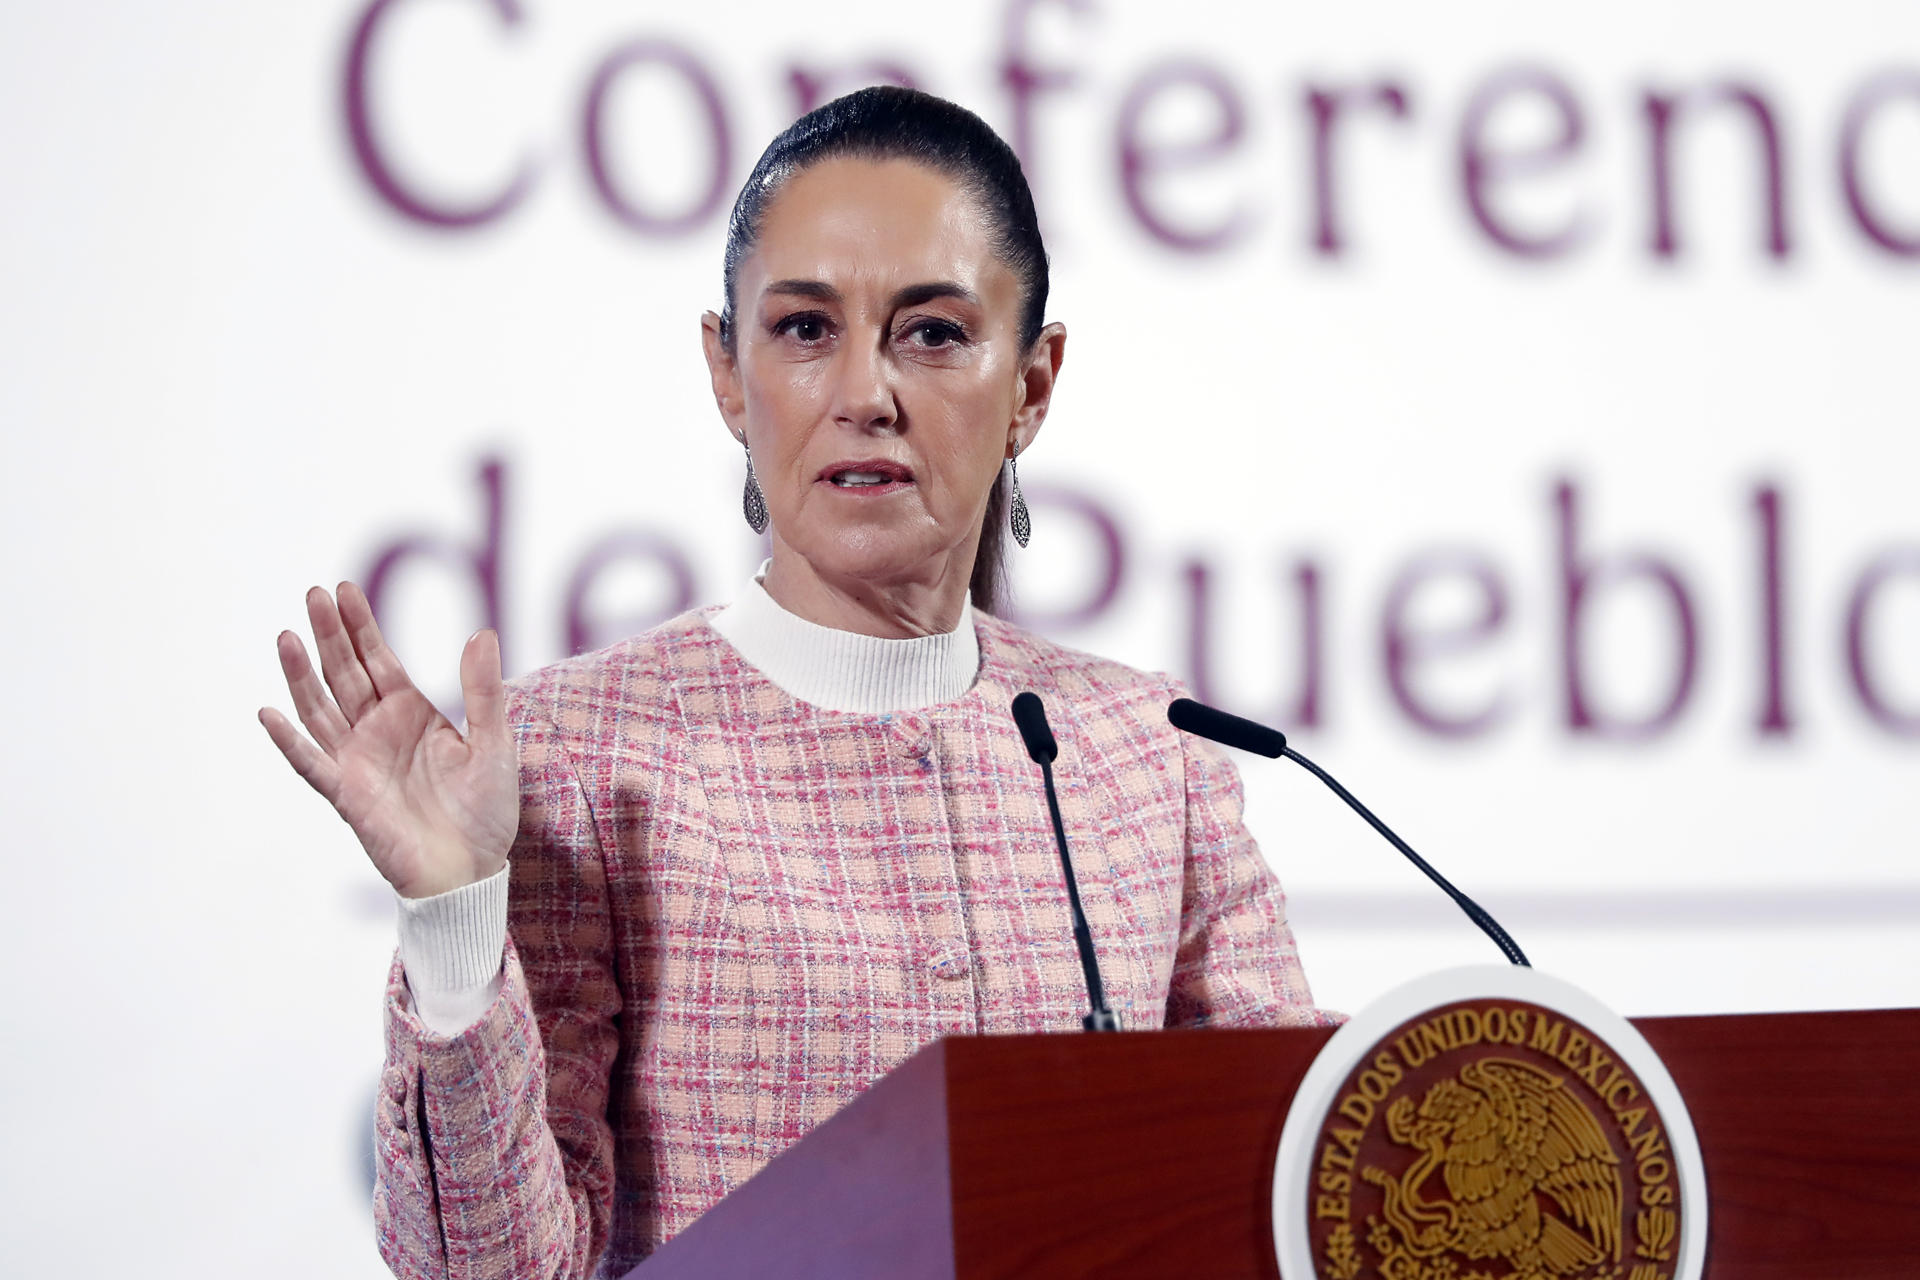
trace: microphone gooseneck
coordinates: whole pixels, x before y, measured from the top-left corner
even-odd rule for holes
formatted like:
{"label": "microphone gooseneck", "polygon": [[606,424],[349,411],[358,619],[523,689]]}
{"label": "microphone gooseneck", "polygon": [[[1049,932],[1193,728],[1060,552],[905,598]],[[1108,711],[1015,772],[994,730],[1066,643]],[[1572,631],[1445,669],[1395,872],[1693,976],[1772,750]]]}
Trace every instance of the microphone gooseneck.
{"label": "microphone gooseneck", "polygon": [[1077,888],[1077,881],[1069,853],[1051,767],[1059,752],[1039,696],[1029,691],[1018,694],[1012,702],[1012,713],[1029,755],[1042,768],[1044,787],[1070,905],[1073,933],[1090,1002],[1090,1012],[1082,1018],[1087,1031],[1118,1031],[1118,1019],[1107,1006],[1090,933]]}
{"label": "microphone gooseneck", "polygon": [[1167,708],[1170,722],[1177,728],[1225,745],[1274,758],[1286,757],[1308,770],[1346,803],[1451,898],[1474,923],[1498,946],[1510,963],[1527,968],[1531,964],[1515,941],[1487,912],[1445,878],[1325,770],[1287,745],[1285,736],[1278,731],[1184,698],[1176,700]]}

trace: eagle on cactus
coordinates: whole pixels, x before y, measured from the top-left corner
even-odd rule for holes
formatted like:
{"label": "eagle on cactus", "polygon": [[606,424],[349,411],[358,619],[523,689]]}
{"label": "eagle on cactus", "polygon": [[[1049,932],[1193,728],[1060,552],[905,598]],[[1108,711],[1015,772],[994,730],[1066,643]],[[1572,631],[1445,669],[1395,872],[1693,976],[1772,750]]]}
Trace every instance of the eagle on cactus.
{"label": "eagle on cactus", "polygon": [[[1621,1260],[1622,1190],[1619,1160],[1592,1113],[1566,1087],[1564,1078],[1516,1060],[1486,1057],[1432,1086],[1416,1107],[1411,1097],[1399,1097],[1386,1111],[1387,1133],[1394,1142],[1421,1154],[1400,1178],[1371,1165],[1362,1176],[1383,1189],[1383,1216],[1406,1253],[1421,1259],[1455,1252],[1471,1260],[1501,1258],[1511,1269],[1511,1280],[1570,1280]],[[1427,1183],[1439,1172],[1447,1198],[1427,1198]]]}

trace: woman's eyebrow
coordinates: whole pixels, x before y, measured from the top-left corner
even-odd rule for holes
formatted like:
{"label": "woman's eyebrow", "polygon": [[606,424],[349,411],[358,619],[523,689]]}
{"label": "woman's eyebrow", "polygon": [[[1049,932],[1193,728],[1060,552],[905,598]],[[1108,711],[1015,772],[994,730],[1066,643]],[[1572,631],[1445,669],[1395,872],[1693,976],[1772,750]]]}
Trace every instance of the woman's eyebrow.
{"label": "woman's eyebrow", "polygon": [[954,281],[937,281],[908,286],[896,293],[891,301],[893,309],[915,306],[937,298],[950,297],[972,305],[979,305],[979,299],[973,291]]}
{"label": "woman's eyebrow", "polygon": [[832,286],[821,281],[795,278],[775,281],[766,286],[765,293],[796,295],[833,303],[841,302],[841,295]]}
{"label": "woman's eyebrow", "polygon": [[[952,298],[977,306],[980,298],[972,290],[955,281],[933,281],[907,286],[896,292],[890,301],[890,308],[895,310],[921,304],[937,298]],[[765,293],[799,296],[836,304],[842,302],[842,296],[832,285],[818,280],[791,278],[771,282],[766,286]]]}

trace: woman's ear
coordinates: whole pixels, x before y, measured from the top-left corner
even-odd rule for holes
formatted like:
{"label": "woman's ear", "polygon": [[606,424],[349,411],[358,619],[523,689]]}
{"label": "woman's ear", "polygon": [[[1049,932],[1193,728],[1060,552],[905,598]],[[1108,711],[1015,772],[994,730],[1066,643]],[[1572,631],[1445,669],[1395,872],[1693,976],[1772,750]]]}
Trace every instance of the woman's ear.
{"label": "woman's ear", "polygon": [[1007,456],[1012,457],[1024,452],[1040,429],[1046,416],[1064,355],[1066,330],[1060,323],[1050,323],[1044,327],[1022,363],[1008,438]]}
{"label": "woman's ear", "polygon": [[702,343],[715,401],[729,432],[739,441],[744,443],[744,396],[734,355],[723,339],[720,317],[711,310],[701,316]]}

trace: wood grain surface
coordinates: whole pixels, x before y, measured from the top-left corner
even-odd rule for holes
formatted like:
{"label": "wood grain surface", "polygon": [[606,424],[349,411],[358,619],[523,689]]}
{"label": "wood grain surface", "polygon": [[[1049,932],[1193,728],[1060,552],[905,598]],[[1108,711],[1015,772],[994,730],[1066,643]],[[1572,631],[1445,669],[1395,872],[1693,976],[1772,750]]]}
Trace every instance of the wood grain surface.
{"label": "wood grain surface", "polygon": [[[1329,1030],[1199,1031],[1115,1035],[957,1038],[932,1046],[816,1131],[668,1245],[636,1275],[660,1277],[885,1277],[889,1280],[1026,1277],[1277,1277],[1270,1226],[1273,1164],[1288,1104]],[[1920,1009],[1853,1012],[1635,1019],[1685,1097],[1705,1156],[1711,1206],[1707,1280],[1920,1280]]]}
{"label": "wood grain surface", "polygon": [[1666,1063],[1686,1102],[1706,1161],[1711,1211],[1707,1275],[1712,1280],[1802,1280],[1809,1277],[1846,1277],[1852,1280],[1913,1280],[1920,1275],[1920,1009],[1633,1020]]}

